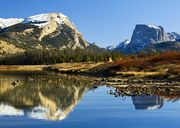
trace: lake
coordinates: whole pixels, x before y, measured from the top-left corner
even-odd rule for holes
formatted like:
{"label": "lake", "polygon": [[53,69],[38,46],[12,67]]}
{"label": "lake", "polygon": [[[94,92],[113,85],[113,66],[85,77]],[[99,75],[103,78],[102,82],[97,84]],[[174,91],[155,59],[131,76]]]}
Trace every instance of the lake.
{"label": "lake", "polygon": [[174,128],[180,126],[179,116],[180,118],[180,104],[178,96],[174,97],[167,97],[155,95],[147,96],[135,96],[129,97],[115,96],[109,93],[115,91],[114,87],[93,85],[91,83],[84,81],[77,81],[67,77],[63,77],[52,74],[48,75],[42,74],[23,74],[9,73],[0,75],[0,128],[70,128],[97,128],[101,127],[106,128],[120,127],[125,128],[162,128],[169,127]]}

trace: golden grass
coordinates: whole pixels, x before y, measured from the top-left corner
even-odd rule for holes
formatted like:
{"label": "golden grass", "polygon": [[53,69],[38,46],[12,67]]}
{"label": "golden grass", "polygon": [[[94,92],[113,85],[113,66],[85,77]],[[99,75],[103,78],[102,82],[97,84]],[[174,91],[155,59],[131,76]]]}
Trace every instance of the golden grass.
{"label": "golden grass", "polygon": [[94,68],[104,64],[104,62],[101,62],[97,63],[69,63],[55,64],[54,66],[59,69],[61,70],[65,70],[63,71],[68,70],[74,70],[87,71]]}
{"label": "golden grass", "polygon": [[61,70],[67,71],[68,70],[75,70],[86,71],[101,65],[105,63],[102,62],[100,63],[64,63],[52,65],[12,65],[0,66],[0,71],[43,71],[43,68],[49,66],[53,66]]}

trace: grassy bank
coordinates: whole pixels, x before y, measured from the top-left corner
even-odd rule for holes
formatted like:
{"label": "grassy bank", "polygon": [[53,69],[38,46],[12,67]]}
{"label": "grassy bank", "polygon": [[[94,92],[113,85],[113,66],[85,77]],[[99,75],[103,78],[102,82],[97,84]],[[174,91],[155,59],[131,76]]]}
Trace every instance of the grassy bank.
{"label": "grassy bank", "polygon": [[0,68],[0,72],[17,71],[44,71],[44,68],[49,67],[53,67],[61,71],[77,70],[82,71],[87,71],[89,70],[97,67],[104,64],[104,62],[100,62],[98,63],[65,63],[50,65],[1,65]]}
{"label": "grassy bank", "polygon": [[43,68],[47,66],[48,65],[1,65],[0,68],[0,72],[4,72],[17,71],[17,72],[20,71],[18,72],[23,71],[23,72],[28,71],[26,72],[31,71],[33,72],[34,70],[34,72],[37,71],[43,71]]}

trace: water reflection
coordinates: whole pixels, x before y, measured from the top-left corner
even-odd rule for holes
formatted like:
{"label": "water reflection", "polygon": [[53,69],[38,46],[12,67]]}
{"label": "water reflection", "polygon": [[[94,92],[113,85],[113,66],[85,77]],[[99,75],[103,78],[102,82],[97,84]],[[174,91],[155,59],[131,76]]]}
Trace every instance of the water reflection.
{"label": "water reflection", "polygon": [[131,98],[133,104],[136,110],[152,110],[161,109],[163,106],[165,102],[175,102],[179,101],[180,97],[180,90],[179,86],[172,86],[168,85],[170,86],[136,86],[120,87],[116,87],[116,89],[111,89],[109,92],[109,94],[114,96],[117,97],[122,97],[123,100],[127,98]]}
{"label": "water reflection", "polygon": [[[62,120],[66,118],[69,114],[76,106],[83,96],[89,89],[89,87],[85,86],[83,82],[81,83],[77,82],[77,83],[70,79],[68,80],[64,80],[56,78],[50,77],[54,79],[51,79],[42,77],[38,78],[36,75],[36,80],[33,79],[29,80],[29,76],[23,77],[5,76],[1,76],[0,79],[0,102],[1,100],[0,107],[0,115],[3,116],[25,116],[36,119],[51,120]],[[12,85],[12,82],[16,80],[20,80],[21,81],[19,85],[15,86]]]}
{"label": "water reflection", "polygon": [[[86,81],[80,81],[72,78],[53,75],[0,75],[0,116],[22,116],[31,118],[35,119],[52,120],[62,120],[66,119],[73,110],[82,99],[87,92],[92,89],[93,84]],[[174,102],[179,100],[179,94],[180,90],[175,88],[169,91],[168,89],[160,88],[156,89],[156,88],[121,88],[120,87],[115,89],[110,87],[105,90],[101,90],[103,94],[107,93],[107,90],[112,90],[108,93],[117,97],[119,96],[126,97],[128,102],[130,101],[130,106],[134,105],[136,110],[153,110],[162,108],[165,103],[165,101],[169,101]],[[107,102],[113,103],[109,112],[113,112],[116,107],[118,108],[117,113],[123,108],[119,107],[127,102],[121,101],[121,104],[118,104],[117,100],[111,96],[110,97],[114,99],[109,100],[108,97],[110,95],[103,95],[103,100],[104,99],[107,99]],[[101,106],[100,110],[103,110],[107,112],[106,107],[107,107],[106,102],[102,104],[98,100],[98,96],[102,95],[93,91],[91,92],[94,94],[92,99],[94,103],[99,104],[95,107]],[[20,81],[16,84],[11,84],[16,81]],[[145,92],[148,92],[148,95],[145,95]],[[97,111],[99,114],[102,111]],[[96,87],[93,89],[97,89]],[[91,106],[87,109],[91,108]]]}
{"label": "water reflection", "polygon": [[143,95],[145,96],[132,96],[132,100],[135,107],[136,110],[137,108],[137,110],[141,109],[144,110],[142,109],[153,110],[158,109],[163,107],[164,102],[164,98],[160,96],[147,96]]}

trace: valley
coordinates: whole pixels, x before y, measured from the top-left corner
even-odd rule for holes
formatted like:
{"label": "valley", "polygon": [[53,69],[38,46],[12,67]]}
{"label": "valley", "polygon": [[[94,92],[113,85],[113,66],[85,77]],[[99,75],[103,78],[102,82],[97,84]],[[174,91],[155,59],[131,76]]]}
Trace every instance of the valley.
{"label": "valley", "polygon": [[94,43],[90,43],[84,39],[83,35],[81,34],[71,20],[65,15],[61,13],[44,13],[46,14],[41,14],[30,16],[26,18],[20,18],[0,19],[0,73],[21,73],[19,74],[28,73],[39,73],[48,74],[54,73],[58,75],[64,75],[68,78],[74,78],[78,80],[85,80],[102,85],[107,85],[115,87],[132,86],[136,87],[140,86],[144,87],[148,86],[151,87],[155,85],[158,87],[165,87],[170,89],[180,84],[180,41],[180,34],[176,32],[166,32],[163,27],[151,24],[136,24],[131,39],[127,39],[116,46],[110,46],[106,48],[101,48]]}

